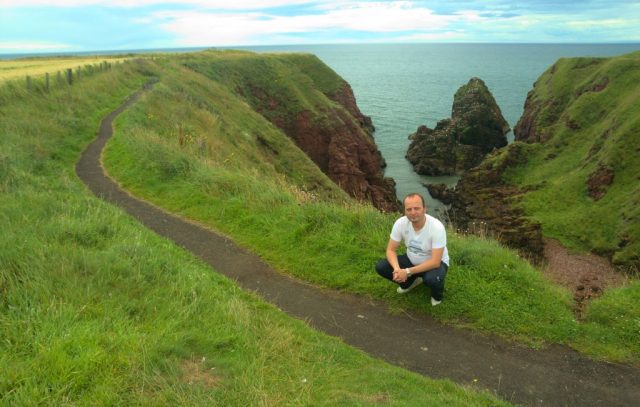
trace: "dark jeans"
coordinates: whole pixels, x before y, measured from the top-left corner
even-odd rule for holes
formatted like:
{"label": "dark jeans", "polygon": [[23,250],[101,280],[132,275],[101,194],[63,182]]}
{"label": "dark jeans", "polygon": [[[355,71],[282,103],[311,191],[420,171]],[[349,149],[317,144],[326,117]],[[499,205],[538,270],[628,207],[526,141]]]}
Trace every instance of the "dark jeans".
{"label": "dark jeans", "polygon": [[[445,263],[441,262],[440,267],[428,271],[424,273],[415,274],[408,278],[406,282],[400,284],[401,287],[407,289],[417,277],[422,277],[424,284],[430,288],[432,297],[436,300],[440,301],[443,299],[445,279],[448,267]],[[378,261],[375,267],[377,273],[388,280],[393,281],[393,269],[386,258]],[[406,254],[398,255],[398,261],[400,268],[405,268],[414,267],[415,265],[411,263]]]}

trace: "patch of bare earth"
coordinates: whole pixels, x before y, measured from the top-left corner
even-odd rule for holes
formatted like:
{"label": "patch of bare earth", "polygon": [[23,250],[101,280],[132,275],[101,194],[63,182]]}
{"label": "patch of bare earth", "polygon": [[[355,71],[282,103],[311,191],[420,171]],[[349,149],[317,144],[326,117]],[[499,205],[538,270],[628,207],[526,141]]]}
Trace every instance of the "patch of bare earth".
{"label": "patch of bare earth", "polygon": [[371,395],[363,397],[364,401],[368,403],[375,404],[389,404],[391,399],[388,394],[373,394],[375,395]]}
{"label": "patch of bare earth", "polygon": [[570,289],[574,297],[574,313],[578,319],[582,319],[587,306],[590,301],[601,296],[606,289],[619,287],[627,283],[627,278],[622,273],[618,273],[607,259],[591,254],[584,254],[574,253],[565,248],[556,240],[544,238],[544,254],[547,265],[544,269],[545,274],[553,281]]}
{"label": "patch of bare earth", "polygon": [[192,360],[185,360],[181,363],[182,377],[183,381],[190,384],[198,384],[206,388],[215,388],[221,380],[219,376],[215,375],[212,370],[206,367],[204,363]]}

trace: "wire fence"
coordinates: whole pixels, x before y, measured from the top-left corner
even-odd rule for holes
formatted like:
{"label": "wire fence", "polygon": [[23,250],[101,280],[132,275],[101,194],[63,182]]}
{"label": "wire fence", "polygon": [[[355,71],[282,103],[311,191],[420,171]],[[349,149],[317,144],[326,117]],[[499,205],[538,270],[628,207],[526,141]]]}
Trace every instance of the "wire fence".
{"label": "wire fence", "polygon": [[[75,68],[68,68],[51,74],[47,72],[43,75],[26,75],[24,82],[28,91],[43,92],[48,92],[54,87],[72,86],[75,82],[80,80],[85,77],[91,76],[99,72],[111,70],[114,66],[114,62],[103,61],[96,64],[88,64],[83,66],[79,66]],[[118,60],[115,64],[121,63]]]}

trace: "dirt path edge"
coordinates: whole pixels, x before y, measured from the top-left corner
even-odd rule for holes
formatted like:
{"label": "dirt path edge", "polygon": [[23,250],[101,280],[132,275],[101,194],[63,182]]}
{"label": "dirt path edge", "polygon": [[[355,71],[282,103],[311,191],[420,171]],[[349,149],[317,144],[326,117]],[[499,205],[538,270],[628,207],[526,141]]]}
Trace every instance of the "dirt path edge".
{"label": "dirt path edge", "polygon": [[254,292],[290,315],[305,321],[311,326],[385,361],[432,378],[447,378],[461,384],[487,389],[503,399],[519,405],[554,406],[623,406],[640,405],[640,368],[597,362],[587,358],[568,348],[554,345],[544,350],[532,350],[495,337],[442,325],[428,316],[419,313],[391,314],[384,303],[353,295],[317,288],[277,273],[257,256],[248,252],[221,235],[164,211],[127,193],[106,175],[101,165],[101,153],[112,132],[112,120],[137,100],[152,85],[148,85],[132,95],[119,107],[103,119],[96,139],[84,151],[76,166],[77,175],[97,197],[120,207],[148,228],[188,250],[219,272],[236,281],[242,288]]}

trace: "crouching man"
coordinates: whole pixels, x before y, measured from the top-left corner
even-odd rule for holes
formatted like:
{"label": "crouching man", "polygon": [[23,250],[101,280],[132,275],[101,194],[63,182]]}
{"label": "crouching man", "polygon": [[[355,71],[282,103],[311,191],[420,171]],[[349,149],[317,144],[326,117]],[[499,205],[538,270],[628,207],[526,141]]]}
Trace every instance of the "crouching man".
{"label": "crouching man", "polygon": [[[443,301],[445,277],[448,269],[449,259],[446,243],[446,231],[444,226],[438,219],[426,214],[427,209],[422,196],[416,193],[406,195],[403,201],[405,215],[397,220],[394,224],[391,232],[386,251],[386,258],[379,261],[376,265],[376,272],[385,278],[399,284],[397,292],[401,294],[406,293],[422,283],[429,287],[431,292],[431,303],[434,307]],[[398,255],[397,251],[403,241],[407,249],[406,254]]]}

